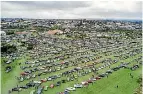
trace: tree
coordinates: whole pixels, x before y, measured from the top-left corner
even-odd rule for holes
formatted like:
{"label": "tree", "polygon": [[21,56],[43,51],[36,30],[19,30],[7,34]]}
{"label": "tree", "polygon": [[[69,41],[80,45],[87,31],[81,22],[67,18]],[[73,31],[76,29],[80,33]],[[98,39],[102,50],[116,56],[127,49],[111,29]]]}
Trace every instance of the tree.
{"label": "tree", "polygon": [[32,50],[34,46],[34,45],[29,43],[27,49],[28,50]]}
{"label": "tree", "polygon": [[9,31],[5,33],[8,35],[14,34],[14,31]]}
{"label": "tree", "polygon": [[2,43],[1,50],[2,53],[12,53],[16,51],[17,51],[17,50],[16,46],[5,43]]}

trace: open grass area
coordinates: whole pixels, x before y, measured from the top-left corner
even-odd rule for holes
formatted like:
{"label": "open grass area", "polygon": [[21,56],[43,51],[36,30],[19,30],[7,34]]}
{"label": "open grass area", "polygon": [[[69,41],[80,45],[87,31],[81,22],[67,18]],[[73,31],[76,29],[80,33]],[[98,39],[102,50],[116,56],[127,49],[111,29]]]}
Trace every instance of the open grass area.
{"label": "open grass area", "polygon": [[[18,76],[21,71],[22,71],[18,65],[20,62],[23,62],[27,59],[23,57],[21,58],[16,60],[10,64],[12,67],[12,71],[8,73],[5,73],[5,66],[3,65],[1,65],[1,70],[2,80],[1,78],[2,86],[2,92],[1,90],[2,93],[0,94],[7,94],[8,89],[13,87],[17,85],[18,83],[17,78],[16,80],[15,76]],[[3,61],[2,59],[1,64]]]}
{"label": "open grass area", "polygon": [[[138,83],[136,81],[138,77],[141,73],[141,66],[140,68],[134,71],[132,71],[129,69],[121,69],[118,71],[113,72],[113,73],[106,78],[106,77],[100,80],[95,82],[93,85],[91,83],[88,88],[76,89],[76,92],[72,91],[71,94],[133,94],[134,90],[138,87]],[[19,76],[21,72],[25,71],[23,70],[21,70],[19,65],[18,65],[21,61],[22,65],[26,65],[23,63],[27,60],[28,56],[24,57],[24,55],[22,58],[18,59],[11,63],[11,65],[13,68],[13,70],[11,72],[7,73],[5,73],[5,69],[3,69],[7,66],[3,66],[1,69],[2,73],[2,94],[7,94],[8,89],[10,89],[17,86],[17,85],[22,86],[29,82],[31,80],[39,80],[43,78],[51,76],[55,74],[59,74],[65,71],[71,70],[72,69],[76,67],[74,66],[70,66],[59,71],[48,73],[45,75],[41,75],[40,77],[32,78],[29,80],[24,80],[23,82],[19,83],[18,82],[15,77],[15,76]],[[93,72],[91,72],[84,76],[78,78],[78,80],[71,81],[64,84],[61,84],[61,86],[53,88],[54,89],[48,88],[48,91],[43,91],[43,94],[56,94],[63,91],[68,87],[74,87],[72,86],[76,83],[80,83],[89,79],[93,74],[95,75]],[[113,60],[118,59],[120,60],[116,63],[114,63],[108,67],[102,69],[98,71],[99,74],[103,73],[110,69],[120,65],[122,61],[123,62],[129,62],[140,56],[141,56],[141,54],[137,54],[126,59],[121,59],[114,57],[115,54],[106,55],[103,53],[99,54],[98,52],[98,56],[103,56],[99,59],[95,59],[98,61],[101,61],[108,58],[110,58]],[[50,84],[54,84],[58,81],[60,81],[67,78],[65,75],[64,77],[62,77],[52,81],[47,81],[47,82],[42,84],[42,86],[49,86]],[[31,91],[36,89],[33,87],[25,90],[24,89],[18,93],[19,92],[12,92],[12,94],[30,94]],[[79,67],[87,65],[93,63],[93,61],[88,61],[90,62],[82,63],[78,63],[78,65]],[[101,63],[97,63],[99,64],[95,65],[96,68],[100,67],[105,64]],[[131,79],[129,75],[129,73],[132,73],[134,76],[135,77]],[[130,67],[137,63],[135,62],[131,62],[129,65]],[[38,71],[33,74],[37,74],[42,71]],[[77,57],[73,57],[69,59],[73,59]],[[118,84],[119,88],[115,88]],[[97,74],[96,74],[97,77],[99,75]],[[28,68],[31,69],[33,68]],[[76,74],[78,73],[73,73]],[[45,57],[44,59],[46,59]],[[3,60],[2,61],[3,63]]]}
{"label": "open grass area", "polygon": [[[141,73],[142,68],[140,66],[140,68],[134,71],[132,71],[128,69],[120,69],[120,70],[113,73],[111,75],[100,80],[95,82],[92,86],[92,84],[89,85],[89,87],[81,89],[77,89],[76,92],[71,93],[74,94],[133,94],[135,89],[135,88],[139,87],[139,83],[138,85],[137,80],[138,79],[142,72]],[[133,76],[134,74],[134,78],[131,78],[129,74],[132,73]],[[118,84],[118,88],[116,87]]]}
{"label": "open grass area", "polygon": [[[95,82],[92,86],[92,84],[89,85],[89,87],[80,89],[76,89],[76,92],[72,91],[71,94],[133,94],[134,89],[138,87],[138,83],[136,81],[139,76],[141,73],[141,66],[140,68],[134,71],[132,71],[128,69],[121,69],[118,71],[114,72],[106,78],[106,77],[100,80]],[[3,77],[6,77],[7,75],[7,79],[2,78],[4,82],[2,82],[3,87],[2,90],[3,94],[5,94],[7,90],[7,88],[13,87],[18,84],[18,83],[14,76],[19,74],[21,71],[19,67],[17,66],[18,67],[14,68],[14,71],[13,71]],[[62,84],[61,86],[53,88],[54,89],[49,88],[48,91],[45,91],[42,93],[47,94],[56,94],[58,92],[64,91],[65,88],[73,86],[75,83],[79,83],[88,79],[94,74],[92,73],[87,74],[89,75],[83,76],[81,77],[76,80],[69,82],[65,83],[67,84]],[[124,60],[119,61],[119,62],[114,64],[110,66],[112,68],[117,66],[121,64],[120,63],[121,61],[128,62],[141,55],[139,54],[137,55]],[[42,84],[42,86],[48,86],[53,83],[57,83],[56,82],[61,80],[67,77],[62,77],[62,78],[54,80],[54,81],[47,82]],[[30,91],[35,89],[36,88],[31,88],[27,90],[22,90],[19,94],[26,94],[30,94]],[[103,73],[111,68],[108,67],[98,71],[98,73]],[[15,63],[21,62],[25,60],[23,57],[21,60],[17,60]],[[131,73],[134,75],[134,79],[130,78],[129,73]],[[109,57],[115,58],[112,55],[110,56],[106,56],[106,58]],[[17,92],[13,92],[12,94],[18,94],[19,93]],[[101,64],[97,64],[96,66],[100,66],[103,64],[99,63]],[[41,77],[47,77],[49,76],[45,75]],[[116,88],[117,84],[119,87],[120,88]],[[9,74],[11,78],[8,78]],[[24,81],[25,85],[27,81]],[[63,71],[67,70],[68,69],[64,69]],[[58,73],[62,72],[62,70],[59,72]],[[130,64],[132,65],[134,62]],[[54,73],[50,74],[51,75]],[[38,81],[38,78],[37,79]],[[4,83],[5,82],[7,83]]]}

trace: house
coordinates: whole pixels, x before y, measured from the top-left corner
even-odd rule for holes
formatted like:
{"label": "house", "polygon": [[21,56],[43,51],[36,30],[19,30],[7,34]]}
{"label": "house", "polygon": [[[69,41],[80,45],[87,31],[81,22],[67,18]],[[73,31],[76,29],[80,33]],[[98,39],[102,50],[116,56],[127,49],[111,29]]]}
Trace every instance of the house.
{"label": "house", "polygon": [[32,29],[33,30],[28,30],[31,32],[36,32],[36,30]]}
{"label": "house", "polygon": [[63,31],[59,30],[50,30],[49,29],[48,34],[53,35],[58,33],[59,34],[63,34]]}
{"label": "house", "polygon": [[19,35],[28,34],[28,32],[24,32],[26,31],[22,32],[16,32],[15,34]]}

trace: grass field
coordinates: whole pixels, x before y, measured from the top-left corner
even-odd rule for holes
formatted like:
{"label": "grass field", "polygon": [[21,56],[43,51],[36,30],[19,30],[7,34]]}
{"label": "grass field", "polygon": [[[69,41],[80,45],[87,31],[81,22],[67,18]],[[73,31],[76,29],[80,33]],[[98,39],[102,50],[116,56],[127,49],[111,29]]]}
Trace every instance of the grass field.
{"label": "grass field", "polygon": [[14,86],[18,84],[16,78],[15,80],[15,76],[18,76],[21,71],[20,67],[18,65],[19,63],[25,61],[25,58],[23,57],[20,59],[18,59],[11,63],[10,65],[13,66],[12,69],[12,71],[8,73],[5,73],[5,66],[3,65],[1,65],[1,72],[2,78],[1,76],[2,86],[2,92],[1,90],[2,93],[0,94],[7,94],[8,88],[16,87]]}
{"label": "grass field", "polygon": [[[113,73],[109,76],[108,75],[108,79],[107,77],[95,82],[92,86],[92,84],[88,85],[90,86],[84,89],[77,89],[75,93],[74,91],[73,94],[133,94],[134,90],[138,87],[139,87],[139,83],[138,85],[137,80],[141,74],[141,72],[142,68],[140,66],[140,68],[134,71],[132,71],[128,69],[120,69],[120,70]],[[131,78],[129,74],[130,73],[132,73],[134,76],[134,78]],[[118,88],[115,87],[118,85]]]}
{"label": "grass field", "polygon": [[[91,84],[86,88],[78,89],[77,88],[75,92],[71,92],[71,94],[133,94],[134,90],[138,87],[139,84],[136,82],[138,78],[141,73],[141,68],[142,70],[141,66],[140,68],[134,71],[132,71],[128,69],[121,69],[118,71],[114,72],[106,78],[106,77],[100,80],[95,82],[93,85]],[[22,59],[15,60],[12,64],[12,66],[15,66],[11,72],[9,73],[5,73],[4,68],[6,66],[2,66],[1,70],[2,72],[2,94],[7,94],[8,89],[14,87],[18,84],[19,84],[15,78],[15,76],[19,76],[20,72],[22,72],[22,71],[18,65],[18,63],[23,62],[27,59],[24,57],[20,58]],[[68,82],[65,84],[60,85],[62,86],[56,87],[52,89],[49,88],[48,91],[45,91],[42,93],[47,94],[55,94],[58,92],[64,91],[65,88],[73,86],[75,83],[79,83],[82,81],[86,80],[91,77],[93,73],[91,73],[85,76],[81,76],[83,77],[78,78],[78,81],[74,81]],[[115,67],[118,65],[120,65],[120,62],[127,62],[131,61],[137,57],[142,55],[140,54],[137,55],[124,60],[120,60],[119,62],[112,65],[111,64],[111,68]],[[20,93],[16,92],[11,93],[13,94],[30,94],[30,91],[36,88],[31,88],[27,90],[22,90]],[[48,82],[42,84],[42,86],[49,86],[49,84],[54,83],[62,79],[57,79],[56,80]],[[98,71],[100,73],[104,73],[105,71],[111,69],[109,68],[108,67]],[[110,58],[114,59],[113,55],[105,56],[103,54],[103,58],[100,59],[109,58],[110,56]],[[69,68],[56,72],[56,73],[57,74],[62,72],[73,68],[74,67]],[[55,74],[55,73],[50,73],[52,74],[43,75],[42,78],[47,77],[51,75]],[[130,77],[129,73],[132,73],[134,76],[133,80],[131,77],[130,79]],[[97,63],[96,67],[102,65],[102,63],[98,64]],[[28,81],[29,80],[25,81],[24,80],[23,84],[26,84]],[[132,65],[137,62],[132,62],[131,65],[132,67]],[[116,87],[118,84],[119,88],[116,88]],[[78,66],[83,66],[81,65],[80,65]],[[64,77],[61,78],[63,79]],[[88,63],[90,63],[89,61]],[[38,79],[37,77],[36,79]]]}

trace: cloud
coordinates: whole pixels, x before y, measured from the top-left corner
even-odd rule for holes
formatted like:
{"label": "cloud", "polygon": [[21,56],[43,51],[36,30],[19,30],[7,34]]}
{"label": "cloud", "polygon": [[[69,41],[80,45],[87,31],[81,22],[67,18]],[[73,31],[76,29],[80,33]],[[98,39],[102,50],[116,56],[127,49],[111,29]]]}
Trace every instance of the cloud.
{"label": "cloud", "polygon": [[2,2],[1,11],[2,11],[1,16],[4,17],[10,17],[14,18],[15,17],[34,18],[38,18],[57,19],[64,19],[86,18],[92,18],[117,19],[141,19],[142,15],[142,2],[140,1],[118,1],[89,1],[91,2],[85,1],[34,1],[36,2],[32,1],[12,1],[10,2]]}
{"label": "cloud", "polygon": [[[5,4],[2,4],[2,8],[5,8],[7,10],[13,10],[11,9],[16,10],[24,10],[24,9],[28,10],[26,9],[31,10],[64,10],[76,8],[83,7],[88,7],[89,5],[87,2],[75,1],[70,2],[66,1],[45,1],[39,2],[41,1],[34,1],[36,2],[32,1],[25,1],[17,2],[19,1],[14,1],[12,2],[2,2]],[[9,6],[11,7],[6,7]]]}

